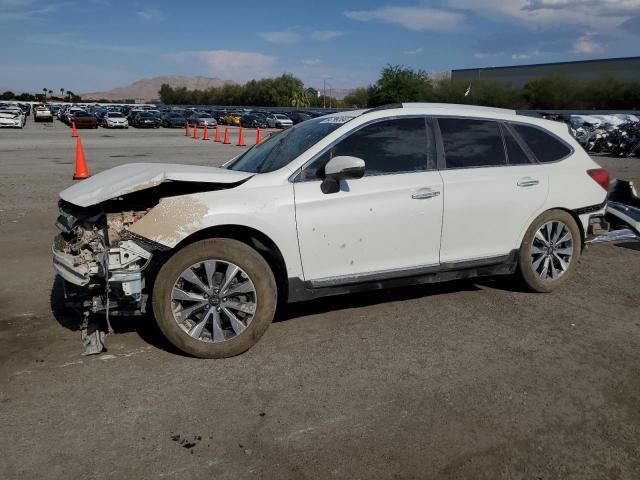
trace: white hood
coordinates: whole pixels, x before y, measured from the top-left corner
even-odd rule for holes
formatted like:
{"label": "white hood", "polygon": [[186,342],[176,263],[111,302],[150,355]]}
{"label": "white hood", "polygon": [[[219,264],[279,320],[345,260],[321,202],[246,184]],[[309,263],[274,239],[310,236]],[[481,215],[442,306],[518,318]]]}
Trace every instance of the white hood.
{"label": "white hood", "polygon": [[59,196],[64,200],[77,206],[86,207],[97,204],[110,199],[141,190],[147,189],[168,181],[216,183],[236,183],[251,177],[252,173],[229,170],[215,167],[154,163],[133,163],[120,166],[101,172],[62,191]]}

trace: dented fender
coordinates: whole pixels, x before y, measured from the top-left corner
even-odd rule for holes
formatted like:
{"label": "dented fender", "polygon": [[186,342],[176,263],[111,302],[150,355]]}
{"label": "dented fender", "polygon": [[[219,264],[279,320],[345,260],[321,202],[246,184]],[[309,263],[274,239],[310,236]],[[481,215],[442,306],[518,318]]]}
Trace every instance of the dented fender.
{"label": "dented fender", "polygon": [[128,228],[135,234],[172,249],[186,238],[205,229],[218,226],[234,225],[248,227],[259,231],[271,239],[279,248],[283,256],[289,276],[302,276],[302,268],[298,252],[293,185],[287,181],[279,186],[268,185],[257,186],[252,183],[251,187],[241,185],[233,189],[197,193],[186,195],[164,198],[142,218]]}

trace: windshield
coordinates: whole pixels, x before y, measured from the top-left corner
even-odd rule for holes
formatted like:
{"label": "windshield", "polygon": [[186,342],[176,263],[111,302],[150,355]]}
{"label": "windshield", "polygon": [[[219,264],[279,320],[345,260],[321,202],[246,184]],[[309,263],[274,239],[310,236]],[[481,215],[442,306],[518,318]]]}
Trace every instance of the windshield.
{"label": "windshield", "polygon": [[281,114],[277,114],[276,113],[275,118],[280,119],[290,119],[286,116]]}
{"label": "windshield", "polygon": [[251,148],[231,164],[227,169],[255,173],[265,173],[277,170],[288,164],[319,141],[342,125],[342,123],[332,122],[321,118],[301,123],[271,137],[267,140]]}
{"label": "windshield", "polygon": [[117,112],[111,112],[107,114],[110,118],[121,118],[124,116],[121,113]]}

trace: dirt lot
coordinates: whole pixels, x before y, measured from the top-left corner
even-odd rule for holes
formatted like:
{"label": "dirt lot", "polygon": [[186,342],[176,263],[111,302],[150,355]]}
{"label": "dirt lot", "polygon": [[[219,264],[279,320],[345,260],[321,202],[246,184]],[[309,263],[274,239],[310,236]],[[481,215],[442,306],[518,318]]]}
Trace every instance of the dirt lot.
{"label": "dirt lot", "polygon": [[[319,478],[629,479],[640,478],[640,241],[591,246],[581,259],[578,274],[562,291],[542,296],[518,291],[508,279],[468,281],[327,299],[294,306],[283,312],[256,347],[240,357],[215,361],[196,360],[179,354],[162,339],[150,318],[115,323],[117,334],[108,338],[108,354],[81,358],[79,333],[69,329],[70,319],[63,313],[52,314],[60,300],[49,257],[58,192],[71,183],[75,145],[67,128],[59,122],[0,132],[0,247],[3,263],[0,285],[0,479],[151,478]],[[218,165],[238,153],[241,148],[185,139],[181,130],[81,131],[91,173],[129,162],[171,162]],[[640,159],[596,159],[618,177],[640,179]]]}

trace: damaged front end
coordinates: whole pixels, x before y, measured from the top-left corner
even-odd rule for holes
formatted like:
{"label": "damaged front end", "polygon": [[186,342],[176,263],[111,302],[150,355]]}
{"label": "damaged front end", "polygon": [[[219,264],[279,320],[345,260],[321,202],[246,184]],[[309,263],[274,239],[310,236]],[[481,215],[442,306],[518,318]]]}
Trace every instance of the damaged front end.
{"label": "damaged front end", "polygon": [[[188,195],[236,187],[249,179],[253,174],[212,167],[171,164],[127,164],[107,170],[61,191],[59,205],[60,213],[56,223],[60,232],[55,238],[53,246],[53,262],[55,270],[64,281],[66,305],[78,311],[83,317],[82,329],[86,355],[103,351],[105,334],[110,331],[109,315],[140,315],[145,313],[153,280],[170,247],[134,233],[136,223],[168,199],[189,205]],[[101,322],[96,314],[106,314]],[[171,218],[166,218],[167,225],[171,225]]]}
{"label": "damaged front end", "polygon": [[110,212],[100,208],[79,208],[62,200],[58,203],[61,211],[56,223],[61,232],[55,237],[53,247],[53,263],[56,271],[64,280],[66,305],[82,314],[85,345],[85,354],[100,353],[104,347],[104,331],[97,325],[90,325],[91,314],[104,313],[108,331],[109,315],[139,315],[145,313],[148,297],[145,293],[145,271],[149,266],[155,253],[164,248],[129,232],[128,228],[145,215],[150,209],[119,212]]}

